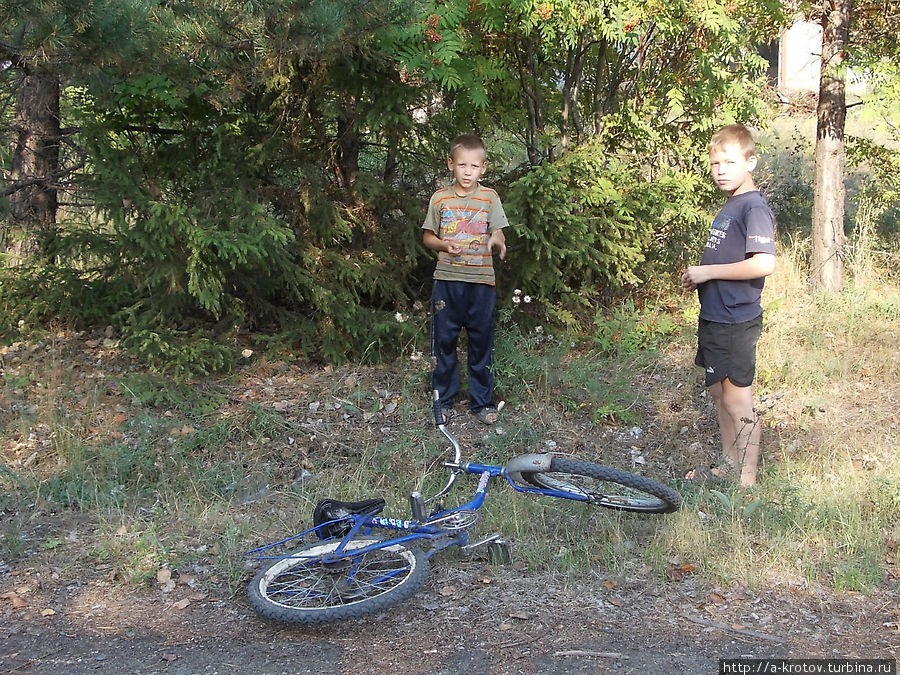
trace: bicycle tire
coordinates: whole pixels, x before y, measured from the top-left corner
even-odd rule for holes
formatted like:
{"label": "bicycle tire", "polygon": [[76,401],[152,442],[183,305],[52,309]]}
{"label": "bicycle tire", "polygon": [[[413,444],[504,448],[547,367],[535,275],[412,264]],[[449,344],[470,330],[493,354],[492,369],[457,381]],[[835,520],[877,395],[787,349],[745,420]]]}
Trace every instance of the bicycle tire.
{"label": "bicycle tire", "polygon": [[[643,513],[671,513],[680,508],[682,501],[681,495],[673,489],[657,481],[621,470],[576,459],[554,456],[548,471],[522,472],[523,479],[537,487],[565,492],[587,498],[589,503],[616,510]],[[604,484],[615,485],[615,492],[610,492]],[[587,478],[594,483],[584,482]]]}
{"label": "bicycle tire", "polygon": [[339,621],[363,616],[387,609],[409,598],[425,584],[429,571],[429,562],[422,551],[397,543],[356,555],[352,551],[381,542],[376,538],[358,538],[347,543],[343,552],[349,555],[326,561],[326,557],[340,545],[340,539],[318,542],[275,561],[259,572],[248,586],[248,597],[251,607],[262,617],[285,623],[308,625]]}

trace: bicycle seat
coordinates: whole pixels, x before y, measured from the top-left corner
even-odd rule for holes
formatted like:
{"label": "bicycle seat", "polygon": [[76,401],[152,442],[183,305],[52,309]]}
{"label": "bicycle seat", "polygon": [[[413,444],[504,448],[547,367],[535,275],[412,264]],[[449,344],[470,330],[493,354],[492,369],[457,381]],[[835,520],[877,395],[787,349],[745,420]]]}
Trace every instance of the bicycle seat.
{"label": "bicycle seat", "polygon": [[314,510],[313,521],[315,527],[324,526],[319,528],[317,532],[320,539],[343,536],[351,529],[352,523],[348,520],[325,525],[331,521],[345,519],[355,515],[366,515],[373,516],[381,513],[385,506],[385,499],[375,498],[353,502],[343,502],[338,500],[328,499],[319,500]]}

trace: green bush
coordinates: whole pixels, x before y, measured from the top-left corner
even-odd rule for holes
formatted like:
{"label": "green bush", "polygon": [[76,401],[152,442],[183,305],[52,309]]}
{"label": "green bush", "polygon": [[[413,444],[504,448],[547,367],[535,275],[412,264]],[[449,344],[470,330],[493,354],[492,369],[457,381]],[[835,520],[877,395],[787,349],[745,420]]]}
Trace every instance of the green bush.
{"label": "green bush", "polygon": [[[572,150],[558,161],[535,168],[511,185],[508,201],[511,218],[516,224],[517,241],[515,255],[514,282],[551,305],[558,301],[572,308],[592,306],[598,298],[619,295],[652,277],[661,267],[671,271],[709,223],[704,209],[706,180],[693,171],[670,167],[658,157],[619,157],[597,141]],[[654,165],[652,174],[641,164]]]}

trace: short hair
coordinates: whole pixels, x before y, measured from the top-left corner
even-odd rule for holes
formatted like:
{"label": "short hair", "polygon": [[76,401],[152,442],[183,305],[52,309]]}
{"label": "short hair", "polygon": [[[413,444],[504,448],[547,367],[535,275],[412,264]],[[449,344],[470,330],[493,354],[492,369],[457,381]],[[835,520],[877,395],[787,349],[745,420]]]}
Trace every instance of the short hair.
{"label": "short hair", "polygon": [[477,134],[471,133],[467,133],[456,136],[451,143],[449,155],[452,159],[458,149],[462,148],[468,150],[482,150],[486,154],[486,148],[481,138]]}
{"label": "short hair", "polygon": [[749,129],[742,124],[728,124],[715,132],[711,138],[709,145],[709,151],[721,149],[727,145],[733,144],[737,144],[744,153],[745,158],[749,158],[755,154],[755,141]]}

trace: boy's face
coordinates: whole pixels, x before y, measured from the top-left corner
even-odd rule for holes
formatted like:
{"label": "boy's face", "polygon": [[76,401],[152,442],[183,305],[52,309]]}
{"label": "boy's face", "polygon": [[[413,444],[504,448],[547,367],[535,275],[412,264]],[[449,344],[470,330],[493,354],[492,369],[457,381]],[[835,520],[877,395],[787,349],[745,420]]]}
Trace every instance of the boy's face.
{"label": "boy's face", "polygon": [[746,157],[742,148],[736,143],[731,143],[720,147],[710,150],[710,160],[712,177],[719,188],[733,196],[756,189],[752,177],[751,172],[756,168],[757,160],[755,155]]}
{"label": "boy's face", "polygon": [[453,172],[456,189],[465,195],[474,191],[480,178],[486,170],[486,158],[483,150],[475,149],[457,148],[453,156],[447,159],[448,169]]}

